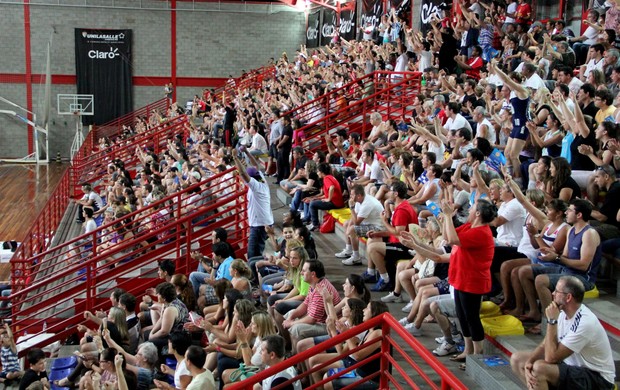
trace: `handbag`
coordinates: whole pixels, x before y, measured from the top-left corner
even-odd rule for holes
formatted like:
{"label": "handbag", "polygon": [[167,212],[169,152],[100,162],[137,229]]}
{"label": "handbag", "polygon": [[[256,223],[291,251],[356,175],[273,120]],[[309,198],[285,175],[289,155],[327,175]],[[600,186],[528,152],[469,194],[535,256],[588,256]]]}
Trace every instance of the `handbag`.
{"label": "handbag", "polygon": [[256,366],[247,366],[242,362],[237,370],[236,368],[230,375],[230,379],[231,383],[242,381],[254,375],[260,371],[260,367]]}
{"label": "handbag", "polygon": [[327,213],[324,216],[323,221],[320,226],[320,229],[319,229],[321,233],[333,233],[335,230],[335,226],[336,220],[331,214]]}

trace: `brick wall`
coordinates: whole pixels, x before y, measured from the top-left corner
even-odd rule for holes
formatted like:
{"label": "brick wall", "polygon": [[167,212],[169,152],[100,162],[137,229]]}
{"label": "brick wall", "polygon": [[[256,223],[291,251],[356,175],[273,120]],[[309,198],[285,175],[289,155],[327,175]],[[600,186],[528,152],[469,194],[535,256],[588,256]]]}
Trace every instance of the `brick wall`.
{"label": "brick wall", "polygon": [[[230,74],[238,76],[243,68],[247,70],[263,65],[270,57],[278,57],[283,51],[292,52],[304,41],[304,14],[282,5],[255,5],[204,3],[178,3],[177,20],[177,77],[226,77]],[[51,73],[57,75],[75,75],[74,28],[133,29],[133,75],[144,77],[170,77],[171,28],[169,11],[164,9],[166,2],[146,0],[140,2],[145,9],[131,9],[140,3],[130,0],[114,0],[115,8],[70,7],[35,5],[30,6],[32,73],[44,75],[47,43],[52,40]],[[0,13],[0,74],[25,74],[23,6],[4,4]],[[56,93],[76,93],[76,85],[53,85],[50,130],[50,156],[55,157],[58,150],[64,158],[68,158],[75,131],[75,118],[56,115]],[[0,158],[18,158],[27,154],[26,125],[18,120],[0,114]],[[135,109],[163,97],[163,86],[159,79],[154,79],[151,86],[135,86],[133,92]],[[0,95],[26,108],[25,83],[9,83],[6,79],[0,83]],[[40,116],[43,100],[43,85],[33,85],[33,109]],[[184,103],[203,88],[177,88],[177,100]],[[89,5],[107,7],[113,2],[105,0],[86,0]],[[66,5],[82,5],[85,0],[54,0]],[[0,109],[10,109],[5,103],[0,102]]]}

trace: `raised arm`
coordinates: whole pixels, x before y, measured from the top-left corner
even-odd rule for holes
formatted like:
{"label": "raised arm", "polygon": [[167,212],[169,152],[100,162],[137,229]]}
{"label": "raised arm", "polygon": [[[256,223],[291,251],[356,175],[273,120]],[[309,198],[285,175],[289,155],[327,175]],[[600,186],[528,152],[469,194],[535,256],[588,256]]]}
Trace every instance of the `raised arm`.
{"label": "raised arm", "polygon": [[525,99],[529,96],[529,92],[525,87],[511,79],[510,77],[497,67],[497,60],[495,59],[491,61],[491,68],[510,89],[515,92],[520,99]]}

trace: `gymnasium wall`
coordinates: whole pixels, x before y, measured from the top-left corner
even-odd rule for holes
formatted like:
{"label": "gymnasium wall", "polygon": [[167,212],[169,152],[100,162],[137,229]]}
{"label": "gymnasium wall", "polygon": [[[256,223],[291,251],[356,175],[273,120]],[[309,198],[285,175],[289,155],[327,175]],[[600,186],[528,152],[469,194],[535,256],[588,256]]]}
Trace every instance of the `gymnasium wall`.
{"label": "gymnasium wall", "polygon": [[[133,29],[133,45],[134,107],[138,108],[163,96],[163,84],[171,80],[172,18],[167,1],[137,0],[32,0],[29,9],[33,111],[40,117],[44,95],[41,75],[45,73],[46,49],[48,41],[52,40],[51,72],[53,76],[50,133],[50,155],[54,158],[59,151],[63,158],[68,158],[75,131],[75,117],[57,116],[56,95],[60,93],[75,93],[75,67],[74,28]],[[270,57],[278,57],[283,51],[294,52],[304,40],[305,28],[305,13],[284,5],[205,2],[177,2],[176,21],[176,75],[179,79],[177,101],[184,102],[207,86],[217,85],[230,75],[239,76],[242,70],[250,70],[266,63]],[[25,6],[2,3],[0,7],[0,88],[0,96],[27,108],[26,89]],[[18,158],[28,154],[27,125],[15,118],[0,114],[0,158]],[[16,110],[5,103],[0,101],[0,110]],[[87,3],[89,7],[66,5]],[[47,2],[66,6],[42,5]]]}

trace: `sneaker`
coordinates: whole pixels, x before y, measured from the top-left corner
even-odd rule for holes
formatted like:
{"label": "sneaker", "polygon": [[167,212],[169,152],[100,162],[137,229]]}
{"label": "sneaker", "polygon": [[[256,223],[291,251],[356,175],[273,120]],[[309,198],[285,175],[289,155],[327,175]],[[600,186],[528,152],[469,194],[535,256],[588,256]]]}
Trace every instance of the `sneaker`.
{"label": "sneaker", "polygon": [[[452,339],[455,346],[464,342],[462,335],[460,333],[458,334],[452,334]],[[440,337],[435,338],[435,341],[439,344],[447,343],[446,342],[445,336],[442,336]]]}
{"label": "sneaker", "polygon": [[457,333],[459,334],[452,334],[452,336],[453,340],[456,345],[460,345],[464,343],[464,341],[463,337],[461,333]]}
{"label": "sneaker", "polygon": [[362,259],[359,257],[354,257],[352,256],[348,258],[341,261],[343,265],[351,266],[354,265],[358,265],[362,264]]}
{"label": "sneaker", "polygon": [[405,326],[409,324],[408,317],[404,317],[402,318],[397,322],[403,326]]}
{"label": "sneaker", "polygon": [[389,282],[385,282],[383,278],[379,277],[379,279],[377,283],[371,289],[371,291],[377,292],[378,291],[389,291],[391,288],[391,283]]}
{"label": "sneaker", "polygon": [[432,351],[433,354],[437,356],[444,356],[455,353],[457,349],[455,345],[447,343],[448,342],[444,342],[438,347]]}
{"label": "sneaker", "polygon": [[335,254],[335,257],[338,258],[347,258],[351,256],[352,255],[352,251],[351,250],[343,249],[342,251]]}
{"label": "sneaker", "polygon": [[387,303],[399,303],[403,302],[403,300],[402,295],[397,295],[393,292],[390,292],[388,295],[381,298],[381,301]]}
{"label": "sneaker", "polygon": [[405,329],[412,335],[416,337],[422,336],[422,330],[415,327],[414,323],[410,323],[410,324],[405,325]]}
{"label": "sneaker", "polygon": [[308,231],[312,232],[317,230],[317,227],[313,225],[315,224],[310,223],[307,227]]}
{"label": "sneaker", "polygon": [[377,283],[379,279],[379,275],[376,273],[373,275],[369,274],[366,270],[361,276],[364,282],[367,283]]}
{"label": "sneaker", "polygon": [[403,313],[404,312],[409,313],[411,311],[411,307],[412,309],[414,303],[413,300],[410,300],[408,304],[401,309]]}

